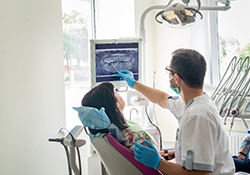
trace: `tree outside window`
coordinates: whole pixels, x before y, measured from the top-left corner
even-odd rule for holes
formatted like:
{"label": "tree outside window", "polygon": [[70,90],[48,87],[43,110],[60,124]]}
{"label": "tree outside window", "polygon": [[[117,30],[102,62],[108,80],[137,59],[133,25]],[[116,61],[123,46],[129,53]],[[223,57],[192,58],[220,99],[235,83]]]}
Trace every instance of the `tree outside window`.
{"label": "tree outside window", "polygon": [[219,40],[220,62],[220,77],[222,77],[232,58],[236,56],[237,57],[245,58],[250,55],[250,25],[247,21],[246,19],[248,15],[248,9],[250,5],[250,1],[240,0],[236,0],[238,1],[231,1],[231,7],[232,8],[227,11],[222,13],[218,13],[218,26]]}

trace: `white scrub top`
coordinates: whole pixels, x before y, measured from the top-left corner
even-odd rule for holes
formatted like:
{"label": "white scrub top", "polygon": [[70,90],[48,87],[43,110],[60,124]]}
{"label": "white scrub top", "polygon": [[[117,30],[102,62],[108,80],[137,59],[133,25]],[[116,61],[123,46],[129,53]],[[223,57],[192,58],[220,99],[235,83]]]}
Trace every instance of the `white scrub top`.
{"label": "white scrub top", "polygon": [[204,95],[196,97],[193,99],[185,106],[181,98],[177,97],[172,97],[167,100],[167,108],[174,114],[178,121],[179,125],[176,135],[176,141],[175,152],[176,162],[185,168],[189,170],[197,170],[210,171],[214,175],[233,175],[235,171],[235,168],[231,153],[229,152],[229,148],[228,137],[225,131],[223,130],[219,114],[215,105],[208,95],[204,93]]}

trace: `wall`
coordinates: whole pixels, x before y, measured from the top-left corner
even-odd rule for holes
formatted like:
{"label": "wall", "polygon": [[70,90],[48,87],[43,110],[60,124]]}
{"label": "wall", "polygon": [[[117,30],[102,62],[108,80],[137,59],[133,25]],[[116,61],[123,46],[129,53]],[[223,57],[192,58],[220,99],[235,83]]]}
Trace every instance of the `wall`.
{"label": "wall", "polygon": [[0,136],[1,140],[0,153],[0,174],[4,175],[41,175],[68,174],[65,155],[63,148],[59,143],[49,143],[48,138],[55,136],[59,129],[65,125],[63,71],[62,46],[61,7],[60,0],[2,0],[0,3],[0,19],[1,23],[0,32],[0,108],[0,115],[1,119],[0,126]]}
{"label": "wall", "polygon": [[[168,26],[157,23],[154,18],[157,12],[163,9],[157,9],[149,12],[145,19],[145,56],[145,67],[146,71],[145,76],[145,84],[146,84],[152,87],[153,86],[164,91],[169,91],[168,75],[165,69],[165,67],[169,65],[171,54],[175,49],[182,47],[190,47],[190,28],[180,29],[173,29]],[[156,116],[158,122],[161,130],[164,141],[175,141],[175,133],[177,126],[177,121],[171,113],[166,109],[160,108],[162,107],[155,106]],[[152,1],[145,1],[143,6],[141,2],[136,1],[136,16],[137,32],[140,28],[139,24],[141,15],[145,10],[151,6],[156,5],[166,5],[169,1],[156,0]],[[139,37],[139,31],[138,34]]]}

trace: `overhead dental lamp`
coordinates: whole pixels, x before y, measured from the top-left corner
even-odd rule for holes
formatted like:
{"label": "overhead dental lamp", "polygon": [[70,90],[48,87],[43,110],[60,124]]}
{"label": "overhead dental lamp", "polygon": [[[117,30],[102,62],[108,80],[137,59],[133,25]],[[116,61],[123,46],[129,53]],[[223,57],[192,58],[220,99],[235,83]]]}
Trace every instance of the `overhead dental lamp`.
{"label": "overhead dental lamp", "polygon": [[[198,14],[202,19],[203,17],[200,11],[226,11],[230,9],[230,1],[232,0],[213,0],[215,3],[215,5],[211,5],[205,6],[201,5],[200,0],[196,0],[197,6],[195,7],[189,6],[190,0],[181,0],[182,2],[183,3],[179,3],[171,4],[175,1],[174,0],[170,0],[168,4],[166,5],[157,5],[151,6],[144,10],[144,11],[141,16],[140,21],[140,31],[139,29],[140,36],[143,40],[145,43],[145,19],[148,13],[153,10],[160,9],[162,10],[156,14],[155,18],[158,23],[163,24],[167,24],[168,26],[181,27],[187,25],[189,26],[195,22],[197,15]],[[219,5],[219,4],[223,4],[224,5]]]}
{"label": "overhead dental lamp", "polygon": [[158,23],[162,24],[166,22],[168,24],[172,26],[183,26],[195,22],[196,16],[198,13],[201,19],[203,18],[203,17],[200,11],[199,12],[200,6],[200,0],[197,0],[197,6],[196,8],[190,7],[188,6],[189,0],[182,0],[183,3],[186,3],[186,5],[181,3],[177,3],[171,4],[173,1],[174,0],[170,0],[170,1],[164,10],[161,11],[156,14],[155,19]]}
{"label": "overhead dental lamp", "polygon": [[[230,0],[215,0],[216,4],[218,5],[214,6],[201,6],[201,4],[200,0],[196,0],[197,6],[189,6],[190,0],[180,0],[183,2],[181,3],[174,3],[173,4],[174,0],[170,0],[167,6],[163,6],[162,10],[156,14],[155,19],[158,23],[163,24],[167,24],[168,26],[177,27],[182,26],[189,25],[195,22],[198,14],[201,20],[203,17],[202,13],[200,12],[201,10],[214,11],[225,11],[229,9],[230,9]],[[161,8],[161,6],[154,6],[156,7],[151,7],[146,10],[145,13],[146,13],[154,8]],[[220,3],[225,5],[223,6],[219,6],[217,3]],[[145,14],[141,15],[145,17]]]}

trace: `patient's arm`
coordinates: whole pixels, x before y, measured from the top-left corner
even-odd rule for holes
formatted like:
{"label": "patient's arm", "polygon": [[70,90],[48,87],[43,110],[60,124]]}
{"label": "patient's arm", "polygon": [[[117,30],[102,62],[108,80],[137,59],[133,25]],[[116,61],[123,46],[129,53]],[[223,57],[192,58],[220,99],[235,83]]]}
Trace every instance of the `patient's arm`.
{"label": "patient's arm", "polygon": [[[238,152],[237,157],[241,159],[245,159],[246,157],[247,152],[246,148],[242,147],[244,148],[240,149],[239,154]],[[244,154],[245,154],[245,155],[244,156]]]}
{"label": "patient's arm", "polygon": [[248,153],[249,153],[250,147],[250,137],[248,134],[242,141],[240,149],[238,153],[237,157],[241,159],[245,159],[246,158]]}
{"label": "patient's arm", "polygon": [[169,160],[176,158],[175,157],[175,151],[172,149],[168,149],[166,150],[160,150],[159,153],[164,159]]}

